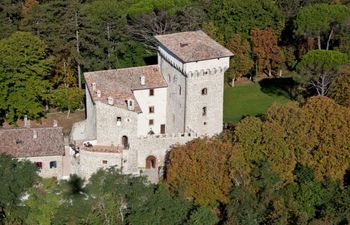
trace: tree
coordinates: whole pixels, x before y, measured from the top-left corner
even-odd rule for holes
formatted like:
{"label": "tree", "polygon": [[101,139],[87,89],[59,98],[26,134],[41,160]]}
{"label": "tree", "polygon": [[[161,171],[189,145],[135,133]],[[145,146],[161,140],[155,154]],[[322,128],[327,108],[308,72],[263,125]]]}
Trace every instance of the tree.
{"label": "tree", "polygon": [[267,72],[268,76],[272,76],[272,71],[279,67],[284,60],[283,56],[282,51],[278,45],[278,39],[271,28],[265,30],[253,29],[251,31],[251,39],[253,47],[252,51],[256,59],[256,66],[258,67],[257,71],[262,72]]}
{"label": "tree", "polygon": [[328,50],[330,47],[331,40],[333,39],[335,34],[343,24],[346,20],[350,18],[350,9],[343,5],[316,4],[304,7],[298,14],[295,23],[296,28],[294,33],[301,36],[309,36],[317,38],[317,45],[319,50],[323,48],[321,42],[322,36],[326,36],[326,45],[325,49]]}
{"label": "tree", "polygon": [[215,206],[219,203],[226,203],[228,200],[228,194],[232,185],[230,174],[229,159],[233,151],[231,144],[227,143],[224,143],[220,140],[204,138],[205,139],[196,139],[185,145],[174,147],[170,153],[169,162],[166,175],[166,181],[170,186],[171,190],[176,191],[183,192],[186,197],[192,199],[198,204],[203,205]]}
{"label": "tree", "polygon": [[0,112],[4,118],[5,114],[10,124],[27,114],[30,118],[37,118],[43,114],[44,112],[43,104],[48,102],[50,84],[47,79],[50,77],[53,59],[47,55],[47,48],[46,44],[36,37],[28,33],[18,32],[5,39],[0,41]]}
{"label": "tree", "polygon": [[283,28],[284,24],[283,17],[281,12],[278,8],[273,1],[267,0],[262,1],[258,0],[245,0],[247,1],[233,0],[228,1],[226,0],[216,0],[218,1],[213,1],[209,9],[209,17],[219,29],[221,33],[223,33],[226,40],[230,38],[235,34],[240,33],[243,38],[247,38],[251,29],[254,28],[265,29],[269,27],[276,31],[281,32]]}
{"label": "tree", "polygon": [[133,37],[144,45],[149,50],[157,50],[158,43],[154,37],[156,35],[160,35],[173,32],[198,30],[206,17],[203,7],[195,3],[191,4],[192,0],[182,0],[178,1],[170,0],[165,0],[160,2],[153,0],[149,0],[145,1],[141,1],[131,6],[128,10],[128,28]]}
{"label": "tree", "polygon": [[22,19],[20,29],[26,31],[30,32],[38,36],[47,43],[50,50],[55,57],[55,68],[57,75],[62,67],[77,68],[75,73],[78,79],[78,86],[81,87],[80,74],[80,65],[83,61],[80,55],[80,38],[79,34],[81,27],[81,19],[79,15],[81,4],[79,0],[53,0],[51,1],[44,1],[33,3],[31,7],[27,9],[26,16]]}
{"label": "tree", "polygon": [[2,0],[0,4],[0,26],[1,28],[0,39],[6,38],[16,31],[17,29],[18,24],[20,20],[21,14],[20,16],[21,4],[22,0]]}
{"label": "tree", "polygon": [[298,74],[294,77],[296,81],[304,85],[308,85],[316,91],[318,96],[325,96],[327,93],[330,85],[337,76],[340,66],[350,63],[347,55],[343,53],[337,51],[317,50],[313,50],[304,55],[301,61],[297,66],[297,72]]}
{"label": "tree", "polygon": [[10,224],[18,224],[17,222],[23,221],[25,218],[25,214],[26,212],[25,207],[20,205],[21,199],[24,196],[25,192],[35,184],[38,178],[36,166],[31,162],[26,160],[20,161],[11,157],[11,156],[0,154],[0,179],[1,183],[0,188],[0,223],[4,222],[8,222]]}
{"label": "tree", "polygon": [[272,171],[269,167],[269,163],[265,162],[259,162],[257,167],[251,171],[250,176],[251,183],[247,185],[237,185],[233,187],[230,201],[225,207],[227,215],[226,225],[242,224],[243,225],[253,225],[266,224],[263,222],[268,221],[272,224],[287,224],[285,223],[281,223],[283,219],[280,214],[278,220],[270,216],[271,211],[278,213],[279,208],[275,207],[280,200],[279,192],[281,188],[281,181],[277,174]]}
{"label": "tree", "polygon": [[[139,53],[139,49],[137,49],[141,46],[129,40],[127,29],[127,21],[126,16],[129,5],[128,1],[98,0],[99,1],[94,1],[84,4],[81,9],[82,25],[82,32],[80,33],[81,45],[81,53],[84,59],[84,68],[88,70],[93,70],[112,69],[119,68],[121,64],[125,64],[129,66],[133,65],[136,62],[129,60],[132,62],[122,63],[122,62],[129,58],[123,59],[125,58],[119,56],[132,54]],[[137,61],[138,60],[139,54],[135,57]],[[143,64],[142,59],[139,63]]]}
{"label": "tree", "polygon": [[29,198],[25,201],[25,205],[29,208],[29,212],[25,222],[28,224],[35,224],[48,225],[52,224],[52,220],[58,209],[60,204],[61,198],[60,194],[61,194],[59,185],[57,180],[51,178],[49,179],[42,179],[40,183],[34,187],[31,188],[28,192]]}
{"label": "tree", "polygon": [[345,106],[350,107],[350,67],[349,65],[340,69],[340,73],[338,77],[334,80],[330,87],[330,89],[328,95],[332,98],[339,104]]}
{"label": "tree", "polygon": [[231,86],[234,86],[234,82],[237,77],[241,77],[246,75],[249,73],[253,66],[253,61],[250,56],[250,46],[248,41],[246,40],[242,40],[240,35],[239,34],[235,34],[228,42],[226,46],[230,51],[234,53],[234,57],[230,60],[230,68],[228,72],[227,73],[228,75],[231,80]]}
{"label": "tree", "polygon": [[[267,124],[275,124],[283,129],[276,133],[277,137],[281,137],[287,147],[286,149],[276,148],[274,144],[269,148],[262,150],[268,152],[274,149],[278,149],[284,156],[287,150],[294,155],[295,162],[300,164],[305,167],[313,169],[317,179],[321,180],[327,177],[334,180],[342,181],[348,167],[350,161],[349,141],[350,139],[348,131],[350,127],[349,112],[349,108],[338,105],[332,100],[326,97],[311,97],[308,101],[302,108],[293,103],[282,106],[275,105],[270,108],[265,117]],[[285,176],[281,175],[281,179],[285,179]],[[248,145],[245,149],[249,149]],[[286,164],[290,162],[286,160]]]}
{"label": "tree", "polygon": [[67,110],[67,119],[69,116],[71,111],[72,111],[79,108],[83,99],[84,95],[83,91],[79,88],[75,87],[71,87],[71,88],[64,86],[60,86],[58,89],[54,90],[52,94],[53,98],[52,103],[57,106],[62,110]]}

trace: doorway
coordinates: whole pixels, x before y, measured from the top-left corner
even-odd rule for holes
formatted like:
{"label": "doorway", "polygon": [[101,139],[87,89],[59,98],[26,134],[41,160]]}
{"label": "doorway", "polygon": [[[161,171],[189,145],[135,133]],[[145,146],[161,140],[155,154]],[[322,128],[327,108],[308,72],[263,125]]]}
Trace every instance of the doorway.
{"label": "doorway", "polygon": [[146,169],[153,169],[157,167],[157,162],[156,157],[152,156],[148,156],[146,159]]}

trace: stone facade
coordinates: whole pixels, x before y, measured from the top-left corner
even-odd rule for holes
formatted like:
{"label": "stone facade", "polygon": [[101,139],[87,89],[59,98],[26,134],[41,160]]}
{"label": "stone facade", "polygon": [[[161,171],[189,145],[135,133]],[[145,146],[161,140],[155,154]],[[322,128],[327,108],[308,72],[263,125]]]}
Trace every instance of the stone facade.
{"label": "stone facade", "polygon": [[[39,171],[39,175],[45,178],[54,177],[60,179],[64,176],[63,171],[63,156],[41,156],[37,157],[30,157],[18,158],[21,160],[28,160],[34,163],[41,163],[42,167]],[[50,163],[52,162],[56,162],[55,167],[50,167]]]}

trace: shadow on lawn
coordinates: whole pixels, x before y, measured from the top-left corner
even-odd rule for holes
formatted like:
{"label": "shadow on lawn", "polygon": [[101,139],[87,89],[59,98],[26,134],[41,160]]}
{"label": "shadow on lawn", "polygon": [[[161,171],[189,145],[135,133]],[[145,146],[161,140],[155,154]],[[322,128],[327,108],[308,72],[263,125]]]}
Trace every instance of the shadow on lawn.
{"label": "shadow on lawn", "polygon": [[287,97],[285,98],[293,99],[293,91],[296,85],[296,83],[292,78],[288,77],[286,78],[268,78],[260,80],[259,82],[260,88],[261,86],[261,91],[269,95],[282,96]]}

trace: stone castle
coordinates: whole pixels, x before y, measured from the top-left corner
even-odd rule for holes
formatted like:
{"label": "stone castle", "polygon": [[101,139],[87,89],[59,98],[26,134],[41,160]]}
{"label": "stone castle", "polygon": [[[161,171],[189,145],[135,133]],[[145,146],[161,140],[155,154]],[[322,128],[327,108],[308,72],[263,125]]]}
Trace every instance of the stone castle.
{"label": "stone castle", "polygon": [[[36,135],[39,130],[33,129],[24,129],[20,138],[17,134],[12,136],[7,133],[19,133],[15,130],[3,131],[3,135],[7,137],[8,154],[11,154],[14,145],[18,150],[17,157],[30,159],[39,165],[42,176],[50,176],[55,169],[57,178],[64,178],[74,173],[86,178],[101,168],[116,167],[121,169],[123,173],[137,174],[145,174],[155,181],[161,172],[165,162],[166,155],[172,145],[185,143],[197,137],[204,136],[212,136],[221,132],[223,128],[223,106],[224,72],[228,69],[230,58],[233,54],[201,31],[194,31],[155,36],[159,43],[158,50],[158,64],[154,65],[122,69],[88,72],[84,74],[86,82],[86,120],[74,124],[70,136],[70,146],[66,140],[66,146],[58,142],[52,143],[48,142],[44,134]],[[43,152],[37,157],[26,150],[26,143],[42,143],[43,149],[36,152]],[[56,139],[63,141],[63,135],[59,134]],[[56,128],[51,131],[55,132],[61,128]]]}
{"label": "stone castle", "polygon": [[170,147],[176,143],[183,144],[199,136],[211,136],[221,132],[223,123],[223,100],[224,72],[228,69],[230,58],[233,54],[201,31],[194,31],[155,36],[159,43],[158,50],[158,64],[154,65],[114,70],[90,72],[84,74],[86,82],[86,107],[87,119],[73,126],[71,140],[79,147],[79,164],[76,173],[88,177],[100,167],[106,167],[115,166],[122,169],[125,173],[137,174],[157,170],[163,166],[166,154]]}

